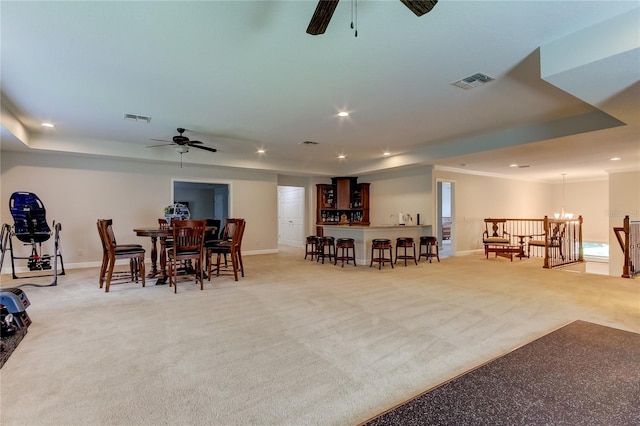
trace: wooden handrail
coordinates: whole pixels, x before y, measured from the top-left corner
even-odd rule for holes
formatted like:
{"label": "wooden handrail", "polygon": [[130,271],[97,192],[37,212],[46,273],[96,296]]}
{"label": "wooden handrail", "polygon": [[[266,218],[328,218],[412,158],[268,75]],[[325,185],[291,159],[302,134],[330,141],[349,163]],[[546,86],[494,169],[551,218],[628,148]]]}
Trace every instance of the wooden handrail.
{"label": "wooden handrail", "polygon": [[631,278],[631,264],[630,241],[630,219],[628,215],[624,218],[622,227],[614,227],[613,229],[619,244],[623,252],[624,257],[624,261],[623,270],[621,277],[626,278]]}

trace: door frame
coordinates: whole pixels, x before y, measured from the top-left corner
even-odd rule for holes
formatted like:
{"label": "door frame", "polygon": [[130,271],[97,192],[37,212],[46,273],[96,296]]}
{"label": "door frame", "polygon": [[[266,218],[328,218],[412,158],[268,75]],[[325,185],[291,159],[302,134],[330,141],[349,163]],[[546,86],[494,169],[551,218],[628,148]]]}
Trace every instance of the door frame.
{"label": "door frame", "polygon": [[436,210],[435,214],[436,222],[436,229],[435,229],[439,244],[439,248],[443,248],[443,238],[442,215],[443,193],[443,183],[450,183],[450,203],[451,219],[450,242],[451,257],[456,254],[456,241],[455,207],[455,187],[456,181],[451,179],[436,178]]}
{"label": "door frame", "polygon": [[178,178],[171,178],[171,200],[168,204],[173,204],[175,199],[175,195],[174,190],[176,182],[187,183],[205,184],[220,185],[227,185],[228,189],[228,200],[227,217],[232,217],[233,211],[233,183],[234,182],[220,179],[208,179],[200,178],[196,179]]}

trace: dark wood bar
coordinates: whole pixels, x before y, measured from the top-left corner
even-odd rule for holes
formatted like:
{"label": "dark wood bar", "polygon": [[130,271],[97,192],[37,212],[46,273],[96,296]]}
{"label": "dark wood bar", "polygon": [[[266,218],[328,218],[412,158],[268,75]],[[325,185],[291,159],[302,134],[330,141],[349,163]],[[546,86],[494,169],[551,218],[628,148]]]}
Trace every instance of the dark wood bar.
{"label": "dark wood bar", "polygon": [[317,235],[323,235],[323,226],[339,225],[364,226],[370,226],[369,215],[369,195],[370,183],[357,183],[357,177],[334,177],[331,184],[317,184],[317,210],[316,215]]}

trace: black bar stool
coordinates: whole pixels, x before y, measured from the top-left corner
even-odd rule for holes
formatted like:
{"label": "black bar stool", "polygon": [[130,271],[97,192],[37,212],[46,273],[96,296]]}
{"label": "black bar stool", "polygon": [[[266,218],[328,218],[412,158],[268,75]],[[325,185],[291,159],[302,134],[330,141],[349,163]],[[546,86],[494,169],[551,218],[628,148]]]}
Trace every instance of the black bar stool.
{"label": "black bar stool", "polygon": [[[432,236],[420,236],[419,252],[420,252],[418,259],[424,257],[428,259],[430,263],[432,262],[431,258],[435,256],[440,263],[439,255],[439,251],[437,238]],[[425,245],[426,249],[424,252],[422,249]],[[433,249],[435,246],[435,254]]]}
{"label": "black bar stool", "polygon": [[316,261],[320,261],[322,258],[322,264],[326,263],[324,262],[327,257],[330,263],[332,259],[335,259],[335,238],[331,236],[323,236],[319,238],[318,236]]}
{"label": "black bar stool", "polygon": [[334,265],[336,265],[338,260],[342,260],[342,268],[345,262],[353,261],[353,265],[356,266],[355,255],[355,240],[352,238],[338,238],[336,241],[336,255],[334,259]]}
{"label": "black bar stool", "polygon": [[317,254],[318,247],[318,236],[313,235],[311,236],[307,236],[306,238],[305,251],[305,255],[304,259],[307,259],[308,254],[309,255],[311,256],[311,260],[314,260],[314,256],[318,255]]}
{"label": "black bar stool", "polygon": [[[405,266],[407,266],[407,260],[410,259],[414,260],[414,261],[417,266],[416,249],[414,239],[410,237],[400,237],[396,239],[396,258],[395,263],[397,263],[398,259],[404,259]],[[399,255],[398,253],[398,248],[403,248],[405,254]],[[407,251],[408,247],[413,249],[413,254],[408,254]]]}
{"label": "black bar stool", "polygon": [[[371,257],[371,261],[370,266],[371,268],[374,262],[378,262],[379,270],[385,263],[389,262],[393,269],[392,248],[391,240],[387,239],[373,239],[372,242]],[[385,258],[385,251],[388,250],[389,255]],[[375,258],[375,253],[376,249],[378,254]]]}

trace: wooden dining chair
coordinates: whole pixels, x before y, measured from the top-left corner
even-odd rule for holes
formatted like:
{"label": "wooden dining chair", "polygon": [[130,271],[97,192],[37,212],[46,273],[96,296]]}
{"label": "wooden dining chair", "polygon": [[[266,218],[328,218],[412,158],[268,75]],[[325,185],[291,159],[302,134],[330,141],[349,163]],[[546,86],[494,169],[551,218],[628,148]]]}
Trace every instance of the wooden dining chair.
{"label": "wooden dining chair", "polygon": [[[160,229],[170,229],[170,225],[165,218],[158,218],[158,224]],[[173,238],[172,236],[168,236],[165,241],[165,243],[166,247],[172,246]]]}
{"label": "wooden dining chair", "polygon": [[[145,250],[140,244],[117,244],[115,236],[112,226],[113,222],[112,219],[99,219],[97,222],[98,233],[103,247],[103,258],[101,267],[99,280],[100,288],[105,288],[105,292],[109,292],[111,283],[114,278],[121,278],[128,275],[130,280],[134,282],[142,281],[142,286],[145,287],[145,266],[144,262]],[[120,259],[129,259],[129,270],[128,274],[118,273],[115,270],[116,261]]]}
{"label": "wooden dining chair", "polygon": [[200,289],[203,290],[203,268],[204,250],[203,246],[206,226],[206,220],[173,220],[171,225],[172,227],[173,243],[172,247],[167,249],[168,261],[169,266],[168,271],[170,286],[174,286],[174,293],[177,293],[177,279],[179,266],[180,262],[190,260],[195,261],[194,275],[196,284],[200,280]]}
{"label": "wooden dining chair", "polygon": [[[225,227],[225,235],[220,243],[208,245],[206,249],[207,253],[208,279],[210,280],[214,270],[217,276],[224,275],[223,269],[234,275],[235,281],[238,281],[238,271],[244,278],[244,268],[241,253],[242,241],[246,224],[245,219],[237,218],[228,218]],[[216,255],[216,264],[215,271],[213,268],[213,255]],[[231,272],[229,269],[228,258],[230,259],[231,265]],[[230,241],[228,238],[230,234]]]}

